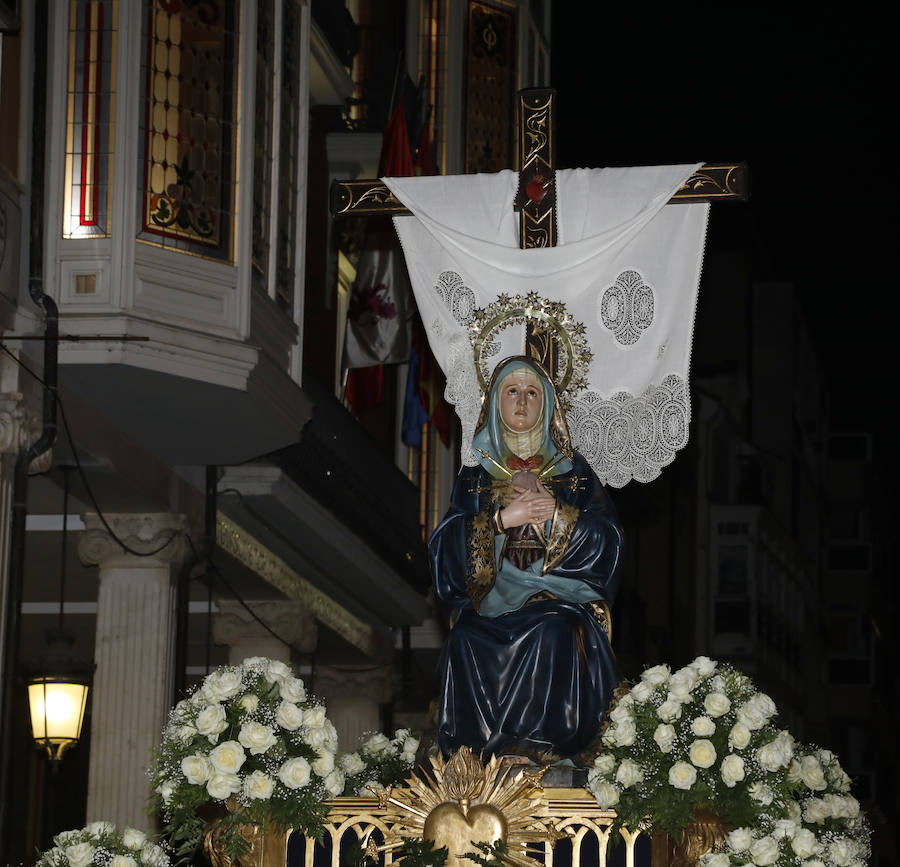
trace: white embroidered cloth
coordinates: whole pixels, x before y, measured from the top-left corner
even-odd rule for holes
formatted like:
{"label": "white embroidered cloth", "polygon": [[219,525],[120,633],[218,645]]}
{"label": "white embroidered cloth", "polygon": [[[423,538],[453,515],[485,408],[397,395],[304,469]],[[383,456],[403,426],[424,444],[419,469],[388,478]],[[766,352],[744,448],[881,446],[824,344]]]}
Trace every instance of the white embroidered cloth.
{"label": "white embroidered cloth", "polygon": [[[499,296],[525,296],[533,291],[548,301],[561,302],[577,323],[581,323],[593,357],[586,369],[586,387],[572,394],[567,416],[574,443],[605,482],[620,487],[632,479],[651,481],[686,442],[690,408],[687,384],[694,314],[705,238],[708,204],[663,206],[700,164],[690,165],[557,171],[558,246],[551,248],[521,250],[518,246],[518,217],[512,206],[519,176],[509,170],[493,175],[385,178],[385,183],[415,216],[394,218],[416,299],[432,350],[447,378],[446,398],[456,406],[463,428],[462,459],[467,465],[475,463],[470,444],[482,399],[468,331],[476,310],[497,302]],[[510,322],[491,332],[479,361],[485,378],[500,359],[524,352],[525,324]]]}

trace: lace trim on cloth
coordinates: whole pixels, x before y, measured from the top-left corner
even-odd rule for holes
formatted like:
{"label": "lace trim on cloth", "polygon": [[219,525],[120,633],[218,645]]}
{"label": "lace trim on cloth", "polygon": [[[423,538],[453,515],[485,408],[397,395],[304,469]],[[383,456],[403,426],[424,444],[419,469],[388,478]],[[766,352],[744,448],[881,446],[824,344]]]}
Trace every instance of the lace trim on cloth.
{"label": "lace trim on cloth", "polygon": [[454,406],[461,423],[461,463],[466,466],[475,466],[479,463],[471,446],[482,405],[481,394],[470,343],[468,337],[464,332],[450,338],[447,359],[445,400]]}
{"label": "lace trim on cloth", "polygon": [[600,297],[598,304],[598,319],[601,325],[611,331],[619,344],[627,346],[635,344],[640,338],[642,334],[653,322],[655,306],[654,290],[645,283],[641,274],[635,270],[626,270],[618,275],[614,285],[607,288]]}
{"label": "lace trim on cloth", "polygon": [[467,534],[468,543],[466,591],[476,612],[484,598],[494,585],[496,577],[494,561],[494,538],[491,512],[482,511],[472,517],[471,532]]}
{"label": "lace trim on cloth", "polygon": [[659,385],[651,386],[638,397],[622,391],[605,400],[598,392],[586,391],[575,398],[566,415],[574,447],[583,455],[603,483],[619,489],[632,480],[648,482],[658,477],[662,468],[672,462],[677,451],[687,444],[690,414],[689,395],[685,380],[672,373]]}

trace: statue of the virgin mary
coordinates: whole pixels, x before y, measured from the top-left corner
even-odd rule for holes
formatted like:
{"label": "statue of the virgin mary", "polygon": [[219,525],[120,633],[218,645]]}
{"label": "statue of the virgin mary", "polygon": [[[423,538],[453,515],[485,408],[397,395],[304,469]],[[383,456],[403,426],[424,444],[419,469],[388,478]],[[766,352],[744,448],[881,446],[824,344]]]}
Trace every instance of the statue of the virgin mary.
{"label": "statue of the virgin mary", "polygon": [[568,430],[551,377],[536,360],[514,356],[496,366],[475,432],[473,448],[479,464],[463,467],[456,481],[450,509],[428,542],[437,593],[450,614],[451,632],[441,660],[442,694],[439,711],[438,745],[448,753],[463,745],[484,753],[575,756],[596,738],[618,678],[604,622],[621,576],[622,534],[614,507],[591,467],[571,446]]}

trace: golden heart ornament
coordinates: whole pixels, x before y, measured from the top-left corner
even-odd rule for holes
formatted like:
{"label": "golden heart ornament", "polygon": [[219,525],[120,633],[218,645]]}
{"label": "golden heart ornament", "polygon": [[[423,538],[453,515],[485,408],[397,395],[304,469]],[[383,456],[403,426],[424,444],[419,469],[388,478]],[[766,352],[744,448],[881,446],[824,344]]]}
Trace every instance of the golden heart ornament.
{"label": "golden heart ornament", "polygon": [[458,804],[448,801],[437,805],[429,814],[424,823],[423,838],[433,841],[435,848],[447,847],[448,857],[445,867],[473,867],[474,862],[463,857],[466,853],[477,852],[476,843],[494,843],[499,840],[506,840],[508,829],[506,817],[500,810],[489,804],[481,804],[470,807],[465,814]]}

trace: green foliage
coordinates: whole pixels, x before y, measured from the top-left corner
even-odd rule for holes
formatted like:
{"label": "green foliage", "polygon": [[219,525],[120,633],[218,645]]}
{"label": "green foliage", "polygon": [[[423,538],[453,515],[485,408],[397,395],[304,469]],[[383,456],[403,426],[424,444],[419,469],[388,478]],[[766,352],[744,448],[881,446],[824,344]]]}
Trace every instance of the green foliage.
{"label": "green foliage", "polygon": [[491,843],[489,842],[479,842],[473,843],[480,854],[474,852],[466,853],[462,856],[475,862],[483,867],[507,867],[506,857],[508,853],[508,844],[503,840],[497,840]]}

